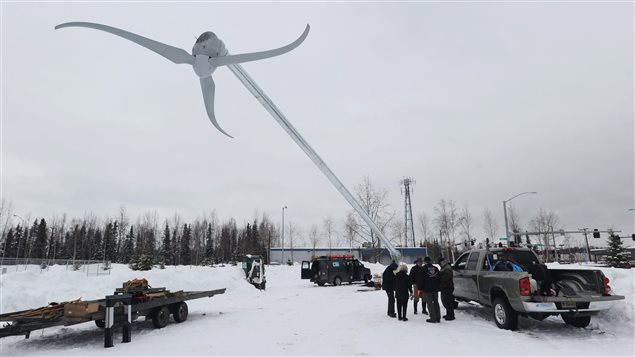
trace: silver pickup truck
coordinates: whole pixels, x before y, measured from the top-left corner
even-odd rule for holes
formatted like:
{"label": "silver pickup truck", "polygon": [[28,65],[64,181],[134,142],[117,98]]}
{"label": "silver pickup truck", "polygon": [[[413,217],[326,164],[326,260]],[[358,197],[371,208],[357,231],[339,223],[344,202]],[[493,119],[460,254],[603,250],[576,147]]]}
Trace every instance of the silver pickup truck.
{"label": "silver pickup truck", "polygon": [[519,315],[542,320],[551,315],[560,315],[566,324],[578,327],[585,327],[590,323],[591,315],[610,308],[615,301],[624,299],[624,296],[612,295],[608,280],[600,270],[547,269],[532,250],[524,248],[497,248],[472,250],[461,255],[453,264],[455,289],[453,294],[458,301],[474,301],[486,306],[492,307],[495,322],[499,328],[513,330],[517,328]]}

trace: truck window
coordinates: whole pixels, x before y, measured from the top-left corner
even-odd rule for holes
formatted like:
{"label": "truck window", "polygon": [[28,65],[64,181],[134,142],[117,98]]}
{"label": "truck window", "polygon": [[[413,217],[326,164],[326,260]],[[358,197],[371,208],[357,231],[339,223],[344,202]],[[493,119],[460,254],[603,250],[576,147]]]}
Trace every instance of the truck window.
{"label": "truck window", "polygon": [[309,269],[309,262],[305,261],[302,264],[302,269]]}
{"label": "truck window", "polygon": [[340,267],[340,262],[336,261],[332,262],[332,267],[337,268],[335,267]]}
{"label": "truck window", "polygon": [[478,266],[478,261],[480,257],[480,252],[472,252],[469,257],[467,265],[467,270],[476,270],[477,264]]}
{"label": "truck window", "polygon": [[465,269],[467,265],[468,257],[469,254],[464,254],[456,261],[454,265],[454,269],[459,270]]}

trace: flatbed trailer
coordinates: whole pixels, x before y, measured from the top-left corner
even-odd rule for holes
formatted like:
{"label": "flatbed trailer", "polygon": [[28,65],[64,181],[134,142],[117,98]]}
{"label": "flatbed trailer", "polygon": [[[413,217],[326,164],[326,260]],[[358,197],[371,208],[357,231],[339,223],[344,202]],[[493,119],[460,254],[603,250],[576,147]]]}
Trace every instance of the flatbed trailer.
{"label": "flatbed trailer", "polygon": [[[0,338],[10,336],[23,335],[28,339],[32,331],[58,326],[69,326],[92,321],[99,327],[106,327],[107,330],[115,325],[130,323],[140,316],[151,317],[154,327],[159,328],[165,327],[169,320],[169,316],[173,315],[174,320],[179,323],[185,321],[189,312],[185,301],[207,297],[225,293],[226,288],[203,291],[178,291],[173,293],[163,288],[151,288],[132,290],[119,289],[115,290],[115,294],[99,300],[81,301],[81,305],[90,306],[97,311],[84,313],[79,316],[69,316],[64,305],[78,302],[50,305],[44,308],[0,314],[0,321],[8,322],[10,323],[0,328]],[[106,347],[110,347],[106,342]]]}

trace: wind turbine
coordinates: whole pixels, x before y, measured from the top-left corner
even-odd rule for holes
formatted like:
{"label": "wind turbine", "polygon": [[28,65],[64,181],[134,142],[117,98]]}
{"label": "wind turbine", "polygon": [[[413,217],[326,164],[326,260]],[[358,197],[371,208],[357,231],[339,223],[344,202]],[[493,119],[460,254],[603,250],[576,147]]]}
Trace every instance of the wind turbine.
{"label": "wind turbine", "polygon": [[215,84],[211,76],[217,67],[265,59],[283,54],[292,50],[300,45],[306,38],[310,29],[308,24],[300,37],[289,45],[268,51],[257,52],[233,55],[229,54],[223,42],[212,32],[205,32],[198,37],[192,49],[192,55],[180,48],[175,47],[120,29],[100,24],[87,22],[70,22],[55,26],[55,29],[70,27],[84,27],[104,31],[122,37],[148,49],[162,56],[176,64],[187,64],[192,65],[194,71],[199,78],[205,105],[208,116],[213,125],[222,133],[233,138],[220,127],[215,117],[214,110]]}
{"label": "wind turbine", "polygon": [[388,250],[393,260],[397,262],[401,262],[401,253],[396,249],[353,196],[315,151],[293,126],[265,93],[247,73],[240,64],[241,63],[273,57],[286,53],[299,46],[307,36],[310,29],[308,24],[303,33],[297,40],[286,46],[274,50],[234,55],[229,54],[223,42],[212,32],[206,32],[199,36],[192,50],[191,55],[182,49],[171,46],[116,28],[100,24],[85,22],[71,22],[57,25],[55,29],[70,27],[87,27],[107,32],[122,37],[138,44],[160,55],[177,64],[189,64],[193,66],[195,73],[199,76],[207,113],[212,124],[225,135],[232,137],[222,130],[215,119],[214,110],[214,101],[215,85],[211,77],[216,68],[220,66],[227,66],[232,72],[265,108],[329,180],[368,225]]}

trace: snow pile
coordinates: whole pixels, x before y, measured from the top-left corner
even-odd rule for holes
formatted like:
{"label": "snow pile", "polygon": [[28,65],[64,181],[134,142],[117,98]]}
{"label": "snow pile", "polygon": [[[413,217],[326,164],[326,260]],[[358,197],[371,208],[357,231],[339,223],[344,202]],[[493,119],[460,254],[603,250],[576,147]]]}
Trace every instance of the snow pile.
{"label": "snow pile", "polygon": [[[633,289],[634,270],[602,269],[611,280],[613,291],[626,297],[626,301],[619,301],[613,309],[593,319],[590,328],[578,329],[565,325],[559,317],[551,317],[543,321],[521,319],[519,331],[512,332],[498,329],[493,321],[491,309],[462,302],[456,313],[457,321],[427,324],[424,315],[413,315],[411,303],[408,312],[409,322],[401,322],[386,316],[386,294],[358,284],[320,287],[300,278],[300,265],[267,267],[267,289],[264,293],[246,283],[240,266],[211,267],[171,267],[144,272],[134,272],[122,265],[115,265],[110,275],[91,277],[56,266],[43,273],[31,271],[5,274],[0,279],[1,296],[0,307],[3,312],[43,306],[52,301],[64,301],[78,298],[89,299],[103,298],[130,278],[146,278],[155,287],[164,286],[172,290],[204,290],[227,287],[226,294],[188,302],[190,313],[188,320],[181,324],[172,322],[162,329],[154,329],[151,323],[140,321],[133,325],[132,343],[120,344],[120,332],[116,333],[115,348],[103,349],[103,331],[89,323],[34,332],[28,341],[19,336],[0,339],[0,355],[342,355],[632,355],[634,350],[633,301],[635,297]],[[385,266],[365,263],[373,274],[382,274]]]}

